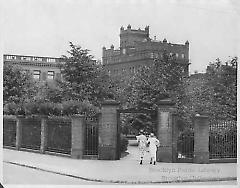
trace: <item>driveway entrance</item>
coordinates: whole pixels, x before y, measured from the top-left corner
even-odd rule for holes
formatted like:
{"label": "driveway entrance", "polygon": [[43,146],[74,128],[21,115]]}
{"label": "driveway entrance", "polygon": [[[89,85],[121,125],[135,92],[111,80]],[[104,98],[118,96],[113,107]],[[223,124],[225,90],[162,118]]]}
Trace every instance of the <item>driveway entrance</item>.
{"label": "driveway entrance", "polygon": [[[121,134],[122,136],[121,127],[121,122],[122,124],[121,118],[121,114],[139,114],[139,116],[132,118],[138,118],[136,117],[142,118],[140,117],[144,118],[144,116],[149,119],[148,123],[151,125],[145,125],[139,129],[142,129],[149,134],[154,131],[155,135],[157,131],[156,127],[157,117],[157,110],[149,110],[143,109],[145,110],[139,109],[135,109],[131,108],[133,109],[118,109],[117,112],[117,156],[119,160],[121,157],[121,152],[120,148],[121,142]],[[137,143],[133,143],[137,141],[135,140],[130,140],[129,147],[128,145],[128,150],[129,156],[124,159],[134,158],[138,159],[139,158],[138,156]],[[140,127],[143,124],[139,122],[141,124]],[[140,130],[136,130],[138,131]],[[132,151],[132,155],[131,153]]]}

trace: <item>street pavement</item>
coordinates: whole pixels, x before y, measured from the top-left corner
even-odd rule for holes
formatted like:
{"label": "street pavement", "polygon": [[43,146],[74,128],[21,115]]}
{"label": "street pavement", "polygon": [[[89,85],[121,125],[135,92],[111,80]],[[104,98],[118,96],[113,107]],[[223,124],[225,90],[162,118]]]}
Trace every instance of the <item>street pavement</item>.
{"label": "street pavement", "polygon": [[[129,146],[128,149],[129,154],[120,160],[113,161],[103,160],[96,160],[74,159],[63,157],[28,152],[5,149],[3,151],[3,155],[4,163],[13,164],[24,167],[28,167],[34,169],[45,172],[49,172],[64,176],[76,178],[87,181],[107,183],[134,184],[171,183],[207,182],[212,181],[230,181],[235,182],[237,175],[237,164],[233,163],[203,164],[179,163],[158,163],[154,166],[149,164],[149,154],[147,153],[143,163],[143,165],[139,165],[137,147],[133,146]],[[5,168],[3,168],[3,181],[7,180],[7,173]]]}
{"label": "street pavement", "polygon": [[[4,180],[3,184],[6,185],[37,185],[41,184],[41,185],[45,184],[46,185],[113,185],[117,183],[109,183],[99,182],[89,181],[71,177],[43,171],[22,166],[6,163],[3,164],[4,172]],[[236,180],[234,181],[220,181],[198,182],[184,182],[185,185],[237,185],[237,181]],[[179,185],[179,183],[171,183],[171,185]],[[164,182],[162,185],[166,185]]]}
{"label": "street pavement", "polygon": [[12,164],[7,163],[3,163],[4,175],[4,180],[3,184],[36,184],[34,185],[40,184],[57,185],[55,184],[62,185],[79,185],[77,184],[86,185],[93,185],[91,184],[97,185],[101,183],[102,182],[98,182],[88,181],[76,178],[71,177],[43,171]]}

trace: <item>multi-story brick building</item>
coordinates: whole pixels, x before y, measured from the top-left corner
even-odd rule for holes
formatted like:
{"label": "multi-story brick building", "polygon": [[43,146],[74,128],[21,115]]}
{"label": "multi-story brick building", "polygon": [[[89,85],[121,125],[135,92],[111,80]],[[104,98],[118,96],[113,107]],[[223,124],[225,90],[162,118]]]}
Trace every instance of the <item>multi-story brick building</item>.
{"label": "multi-story brick building", "polygon": [[[34,80],[42,82],[46,81],[50,83],[54,83],[54,81],[59,79],[59,80],[63,79],[61,75],[61,73],[60,66],[65,63],[63,58],[49,57],[32,56],[20,55],[7,54],[3,55],[3,60],[4,64],[8,64],[15,65],[23,69],[24,70],[29,70],[31,74],[32,73]],[[95,63],[98,61],[94,60],[90,60],[90,63]]]}
{"label": "multi-story brick building", "polygon": [[38,81],[42,81],[53,82],[54,80],[61,79],[61,76],[59,63],[63,63],[62,59],[61,58],[47,57],[29,56],[21,55],[13,55],[5,54],[7,55],[3,55],[3,58],[4,64],[9,64],[16,65],[23,69],[24,70],[29,70],[32,74],[34,79]]}
{"label": "multi-story brick building", "polygon": [[115,50],[113,44],[108,50],[103,46],[102,57],[102,62],[109,74],[113,76],[120,75],[126,75],[126,74],[130,75],[134,73],[142,66],[148,65],[153,62],[154,59],[158,58],[162,58],[163,52],[168,53],[171,55],[175,55],[176,59],[176,63],[182,64],[185,74],[188,75],[189,73],[189,42],[187,41],[183,44],[176,44],[168,43],[166,39],[162,41],[157,41],[155,36],[153,40],[149,36],[149,26],[146,26],[144,31],[139,28],[138,30],[131,29],[129,24],[126,30],[123,26],[120,29],[120,48]]}

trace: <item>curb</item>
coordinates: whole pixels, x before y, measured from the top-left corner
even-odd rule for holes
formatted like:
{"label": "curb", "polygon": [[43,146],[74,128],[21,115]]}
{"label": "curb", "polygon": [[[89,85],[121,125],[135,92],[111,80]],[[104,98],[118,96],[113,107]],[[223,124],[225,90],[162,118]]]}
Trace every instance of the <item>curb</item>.
{"label": "curb", "polygon": [[29,168],[45,172],[66,176],[70,177],[87,181],[97,182],[108,183],[113,183],[132,184],[160,184],[158,183],[167,184],[175,183],[194,182],[203,182],[222,181],[233,181],[237,180],[237,177],[216,178],[206,179],[201,179],[191,180],[193,179],[188,180],[184,180],[168,181],[131,181],[111,180],[104,180],[87,178],[70,174],[67,174],[62,172],[58,172],[41,168],[34,166],[27,165],[14,162],[6,161],[2,161],[6,163],[15,165]]}

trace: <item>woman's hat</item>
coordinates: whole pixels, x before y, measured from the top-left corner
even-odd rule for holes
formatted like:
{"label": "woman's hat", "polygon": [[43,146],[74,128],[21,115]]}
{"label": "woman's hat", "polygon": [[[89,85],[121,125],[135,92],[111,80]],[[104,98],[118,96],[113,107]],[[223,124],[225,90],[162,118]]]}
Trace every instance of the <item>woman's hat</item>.
{"label": "woman's hat", "polygon": [[140,130],[140,133],[144,133],[144,131],[142,130]]}
{"label": "woman's hat", "polygon": [[151,132],[150,137],[154,137],[154,133],[152,133]]}

